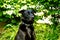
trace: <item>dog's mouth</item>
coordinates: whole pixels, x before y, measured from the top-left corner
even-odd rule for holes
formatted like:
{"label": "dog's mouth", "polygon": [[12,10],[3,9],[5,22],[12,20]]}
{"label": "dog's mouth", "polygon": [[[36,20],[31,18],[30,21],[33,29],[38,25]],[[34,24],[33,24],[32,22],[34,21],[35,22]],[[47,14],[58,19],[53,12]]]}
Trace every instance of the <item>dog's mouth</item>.
{"label": "dog's mouth", "polygon": [[24,18],[24,17],[21,19],[28,21],[33,21],[35,19],[33,18]]}
{"label": "dog's mouth", "polygon": [[31,20],[33,19],[28,19]]}
{"label": "dog's mouth", "polygon": [[29,19],[30,21],[34,19],[35,18],[31,18]]}

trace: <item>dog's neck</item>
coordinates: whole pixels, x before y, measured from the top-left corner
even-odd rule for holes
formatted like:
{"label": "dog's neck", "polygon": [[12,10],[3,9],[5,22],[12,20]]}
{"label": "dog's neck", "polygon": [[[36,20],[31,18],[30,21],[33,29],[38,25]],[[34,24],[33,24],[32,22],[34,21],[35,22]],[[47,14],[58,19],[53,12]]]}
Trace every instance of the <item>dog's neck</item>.
{"label": "dog's neck", "polygon": [[29,26],[33,24],[28,24],[23,22],[21,23],[27,26]]}
{"label": "dog's neck", "polygon": [[22,19],[22,22],[26,24],[31,24],[29,25],[33,24],[33,20],[31,21],[24,19]]}

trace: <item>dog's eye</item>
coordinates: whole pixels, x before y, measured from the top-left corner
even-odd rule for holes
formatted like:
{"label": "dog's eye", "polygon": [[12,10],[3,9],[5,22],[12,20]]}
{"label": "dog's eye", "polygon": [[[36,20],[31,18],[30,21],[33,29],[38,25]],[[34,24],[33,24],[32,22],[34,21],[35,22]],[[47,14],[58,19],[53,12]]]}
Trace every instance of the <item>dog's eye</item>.
{"label": "dog's eye", "polygon": [[28,11],[28,13],[29,13],[29,12]]}
{"label": "dog's eye", "polygon": [[30,14],[30,12],[27,13]]}

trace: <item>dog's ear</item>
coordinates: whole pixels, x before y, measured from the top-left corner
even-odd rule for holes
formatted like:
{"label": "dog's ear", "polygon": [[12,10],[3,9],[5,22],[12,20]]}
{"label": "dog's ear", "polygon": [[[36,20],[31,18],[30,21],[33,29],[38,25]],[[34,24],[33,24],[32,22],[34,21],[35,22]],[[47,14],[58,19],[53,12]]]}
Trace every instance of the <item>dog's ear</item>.
{"label": "dog's ear", "polygon": [[36,10],[32,8],[29,9],[32,10],[33,13],[36,13]]}
{"label": "dog's ear", "polygon": [[21,10],[21,11],[18,12],[20,13],[24,13],[25,10]]}
{"label": "dog's ear", "polygon": [[35,9],[34,11],[33,9],[33,13],[36,13]]}
{"label": "dog's ear", "polygon": [[35,13],[37,12],[33,9],[32,8],[33,13]]}

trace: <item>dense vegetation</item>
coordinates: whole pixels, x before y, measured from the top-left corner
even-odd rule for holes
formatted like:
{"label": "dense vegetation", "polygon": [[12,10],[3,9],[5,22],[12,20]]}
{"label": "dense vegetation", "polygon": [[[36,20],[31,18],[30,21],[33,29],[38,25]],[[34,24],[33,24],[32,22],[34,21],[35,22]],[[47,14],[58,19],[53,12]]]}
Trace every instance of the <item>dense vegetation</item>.
{"label": "dense vegetation", "polygon": [[36,40],[60,40],[60,0],[0,0],[0,40],[14,40],[14,38],[18,30],[19,25],[21,21],[21,17],[20,19],[21,15],[21,14],[18,13],[18,11],[24,9],[28,9],[32,8],[36,11],[34,21],[34,25],[33,23],[35,30],[36,36]]}

